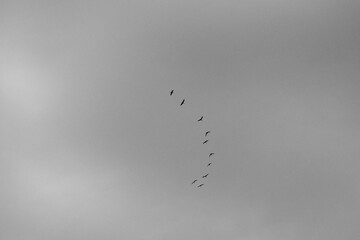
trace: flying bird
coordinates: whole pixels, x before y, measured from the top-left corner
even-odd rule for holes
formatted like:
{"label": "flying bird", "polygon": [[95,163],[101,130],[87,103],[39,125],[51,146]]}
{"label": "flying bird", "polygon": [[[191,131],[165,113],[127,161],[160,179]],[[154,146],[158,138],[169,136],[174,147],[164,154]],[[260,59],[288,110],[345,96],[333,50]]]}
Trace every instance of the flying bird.
{"label": "flying bird", "polygon": [[211,131],[207,131],[205,134],[206,137],[210,132]]}
{"label": "flying bird", "polygon": [[183,99],[180,105],[181,106],[184,104],[185,100],[186,99]]}
{"label": "flying bird", "polygon": [[174,90],[171,90],[170,95],[170,96],[173,95]]}
{"label": "flying bird", "polygon": [[206,178],[209,174],[205,174],[207,175],[202,176],[202,178]]}
{"label": "flying bird", "polygon": [[203,120],[203,116],[201,116],[201,118],[197,120],[198,122]]}
{"label": "flying bird", "polygon": [[196,187],[201,187],[205,184],[201,184]]}
{"label": "flying bird", "polygon": [[208,140],[206,140],[202,143],[204,144],[208,142]]}
{"label": "flying bird", "polygon": [[213,152],[209,154],[209,158],[210,157],[215,154]]}
{"label": "flying bird", "polygon": [[212,163],[211,162],[206,165],[209,166],[212,164]]}
{"label": "flying bird", "polygon": [[194,184],[197,180],[198,179],[194,180],[191,184]]}

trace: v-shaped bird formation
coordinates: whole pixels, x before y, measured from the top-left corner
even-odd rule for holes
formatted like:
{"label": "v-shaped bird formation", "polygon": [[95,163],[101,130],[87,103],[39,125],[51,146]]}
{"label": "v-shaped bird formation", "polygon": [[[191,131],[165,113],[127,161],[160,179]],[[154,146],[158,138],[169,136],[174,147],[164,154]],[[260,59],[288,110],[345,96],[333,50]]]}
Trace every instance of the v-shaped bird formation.
{"label": "v-shaped bird formation", "polygon": [[[209,173],[206,173],[206,174],[202,176],[197,179],[194,179],[191,183],[191,185],[194,185],[198,187],[199,188],[204,186],[204,183],[201,182],[199,185],[195,184],[196,183],[201,180],[203,180],[209,176]],[[204,116],[202,116],[196,121],[198,122],[202,122],[204,120]],[[212,132],[210,131],[209,130],[204,133],[205,138]],[[210,159],[215,154],[214,152],[210,152],[208,156]],[[212,162],[210,160],[206,165],[206,167],[210,167],[212,164]],[[203,145],[209,142],[209,139],[205,139],[202,143]],[[174,89],[170,91],[170,96],[173,96],[174,94]],[[184,105],[185,101],[185,99],[182,99],[180,106]]]}

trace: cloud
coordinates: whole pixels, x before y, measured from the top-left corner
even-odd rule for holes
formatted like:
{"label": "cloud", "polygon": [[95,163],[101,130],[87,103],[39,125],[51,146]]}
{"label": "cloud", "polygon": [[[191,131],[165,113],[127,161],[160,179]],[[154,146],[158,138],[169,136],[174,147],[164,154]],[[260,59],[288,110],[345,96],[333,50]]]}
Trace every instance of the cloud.
{"label": "cloud", "polygon": [[[354,239],[358,235],[360,194],[358,190],[359,99],[358,38],[358,4],[354,1],[260,1],[253,1],[130,1],[91,1],[48,3],[33,1],[8,1],[4,3],[0,32],[3,36],[1,66],[1,139],[0,209],[5,213],[0,217],[0,235],[7,239],[95,239],[103,238],[142,239],[262,239]],[[205,172],[210,172],[203,189],[193,188],[190,182]],[[209,151],[215,152],[212,168],[205,168]],[[208,145],[201,145],[206,130],[211,130]],[[196,120],[203,114],[205,119],[200,125]],[[179,104],[184,97],[187,102],[180,109]],[[170,89],[175,89],[174,96],[169,96]]]}

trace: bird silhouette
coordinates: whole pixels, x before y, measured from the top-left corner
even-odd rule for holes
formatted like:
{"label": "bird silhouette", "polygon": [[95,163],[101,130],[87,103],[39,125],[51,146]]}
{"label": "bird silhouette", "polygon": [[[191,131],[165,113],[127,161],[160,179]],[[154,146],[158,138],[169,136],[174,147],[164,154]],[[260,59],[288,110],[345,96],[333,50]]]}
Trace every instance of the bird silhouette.
{"label": "bird silhouette", "polygon": [[196,187],[201,187],[205,184],[201,184]]}
{"label": "bird silhouette", "polygon": [[181,106],[184,104],[185,100],[186,99],[183,99],[180,105]]}
{"label": "bird silhouette", "polygon": [[206,140],[202,143],[204,144],[208,142],[208,140]]}
{"label": "bird silhouette", "polygon": [[197,180],[198,179],[194,180],[191,184],[194,184]]}
{"label": "bird silhouette", "polygon": [[206,137],[210,132],[211,131],[207,131],[205,134]]}
{"label": "bird silhouette", "polygon": [[171,90],[170,95],[170,96],[173,95],[174,91],[175,90]]}
{"label": "bird silhouette", "polygon": [[210,157],[215,154],[212,152],[209,154],[209,158]]}
{"label": "bird silhouette", "polygon": [[201,118],[197,120],[198,122],[203,120],[203,116],[201,116]]}
{"label": "bird silhouette", "polygon": [[212,164],[212,163],[211,162],[206,165],[209,166]]}
{"label": "bird silhouette", "polygon": [[207,175],[202,176],[202,178],[206,178],[209,174],[205,174]]}

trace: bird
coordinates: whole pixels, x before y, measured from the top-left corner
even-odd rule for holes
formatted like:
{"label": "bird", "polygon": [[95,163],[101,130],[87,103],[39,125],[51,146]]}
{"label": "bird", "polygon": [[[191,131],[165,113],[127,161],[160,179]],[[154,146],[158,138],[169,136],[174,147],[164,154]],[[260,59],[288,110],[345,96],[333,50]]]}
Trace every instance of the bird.
{"label": "bird", "polygon": [[194,184],[197,180],[196,178],[191,184]]}
{"label": "bird", "polygon": [[181,106],[184,104],[185,100],[186,99],[183,99],[180,105]]}
{"label": "bird", "polygon": [[206,140],[202,143],[204,144],[208,142],[208,140]]}
{"label": "bird", "polygon": [[209,166],[212,164],[212,163],[211,162],[206,165]]}
{"label": "bird", "polygon": [[207,175],[202,176],[202,178],[206,178],[209,174],[205,174]]}
{"label": "bird", "polygon": [[210,132],[211,131],[207,131],[205,134],[206,137]]}
{"label": "bird", "polygon": [[215,154],[212,152],[209,154],[209,158],[210,157]]}
{"label": "bird", "polygon": [[171,90],[170,95],[170,96],[173,95],[174,90]]}
{"label": "bird", "polygon": [[201,118],[197,120],[198,122],[203,120],[203,116],[201,116]]}
{"label": "bird", "polygon": [[205,184],[201,184],[196,187],[201,187]]}

